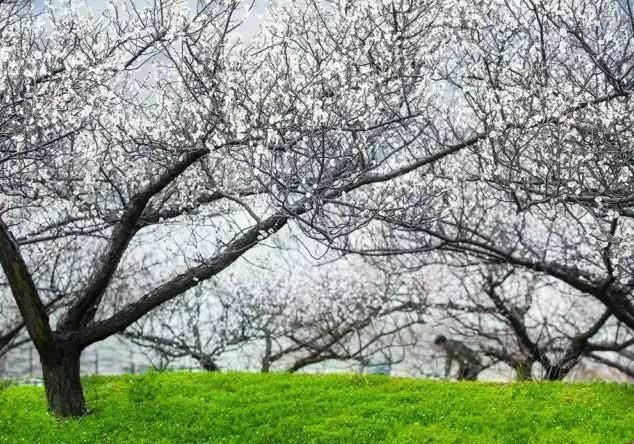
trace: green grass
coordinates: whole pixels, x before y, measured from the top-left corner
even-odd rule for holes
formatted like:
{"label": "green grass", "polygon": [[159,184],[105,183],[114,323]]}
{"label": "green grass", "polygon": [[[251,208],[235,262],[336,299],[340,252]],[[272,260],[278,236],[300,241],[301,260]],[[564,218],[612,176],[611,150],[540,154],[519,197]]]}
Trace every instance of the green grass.
{"label": "green grass", "polygon": [[231,442],[250,443],[335,443],[340,442],[371,443],[385,442],[400,443],[634,443],[634,386],[603,383],[574,384],[566,383],[525,383],[519,384],[457,383],[356,375],[330,375],[326,376],[273,374],[267,375],[232,373],[217,374],[193,373],[152,373],[141,376],[93,377],[83,380],[92,414],[80,420],[57,420],[46,412],[42,387],[12,386],[0,390],[0,443],[173,443]]}

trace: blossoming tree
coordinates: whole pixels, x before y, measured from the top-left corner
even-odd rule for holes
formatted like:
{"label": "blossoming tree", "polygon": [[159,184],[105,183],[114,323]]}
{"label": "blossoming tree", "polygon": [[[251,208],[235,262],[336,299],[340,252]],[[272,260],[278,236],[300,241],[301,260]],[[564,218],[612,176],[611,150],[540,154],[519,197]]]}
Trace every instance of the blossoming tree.
{"label": "blossoming tree", "polygon": [[[330,3],[304,2],[276,8],[253,41],[242,41],[239,31],[244,12],[240,1],[201,1],[190,11],[175,2],[156,1],[141,7],[132,2],[117,1],[98,12],[70,3],[53,4],[45,14],[34,14],[25,0],[0,3],[1,34],[2,116],[0,262],[29,335],[39,353],[50,411],[62,416],[77,416],[87,413],[79,378],[79,356],[87,346],[124,330],[147,313],[228,268],[247,251],[291,222],[325,239],[336,238],[363,224],[372,214],[346,210],[344,215],[330,212],[344,195],[375,203],[372,211],[394,201],[402,177],[477,142],[480,138],[463,140],[449,134],[441,97],[446,84],[432,76],[446,43],[442,3],[422,0],[405,5],[367,1]],[[78,249],[83,266],[64,298],[64,310],[50,318],[38,282],[44,279],[37,266],[50,260],[52,252],[68,252],[72,258]],[[172,256],[173,264],[156,282],[135,282],[139,250]],[[120,298],[121,288],[138,291],[134,300]],[[135,285],[120,285],[126,275]]]}

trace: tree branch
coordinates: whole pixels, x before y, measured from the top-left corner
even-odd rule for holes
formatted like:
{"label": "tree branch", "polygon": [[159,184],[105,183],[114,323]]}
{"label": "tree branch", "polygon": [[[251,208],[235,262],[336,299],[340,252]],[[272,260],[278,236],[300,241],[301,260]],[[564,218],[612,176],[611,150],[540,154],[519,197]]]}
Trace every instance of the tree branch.
{"label": "tree branch", "polygon": [[44,305],[41,300],[30,273],[6,224],[0,218],[0,263],[8,280],[14,298],[33,342],[43,359],[51,358],[55,345],[55,339],[49,323],[49,319]]}
{"label": "tree branch", "polygon": [[131,240],[138,231],[138,223],[150,199],[161,191],[172,182],[190,166],[210,151],[206,149],[199,149],[188,153],[154,181],[130,199],[128,207],[115,227],[105,252],[95,260],[94,271],[85,288],[83,294],[69,310],[60,324],[60,331],[76,330],[80,325],[85,325],[92,320],[111,279],[117,268],[121,259]]}

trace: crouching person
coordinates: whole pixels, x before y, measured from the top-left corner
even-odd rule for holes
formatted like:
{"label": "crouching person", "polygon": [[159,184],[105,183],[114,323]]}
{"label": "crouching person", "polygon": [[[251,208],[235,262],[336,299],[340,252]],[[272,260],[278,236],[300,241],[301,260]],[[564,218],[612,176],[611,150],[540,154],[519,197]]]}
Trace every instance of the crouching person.
{"label": "crouching person", "polygon": [[434,339],[434,344],[445,353],[446,357],[445,362],[445,370],[444,377],[448,379],[454,360],[458,365],[458,371],[457,380],[476,380],[480,372],[485,368],[477,353],[463,343],[459,341],[448,339],[444,335],[439,335]]}

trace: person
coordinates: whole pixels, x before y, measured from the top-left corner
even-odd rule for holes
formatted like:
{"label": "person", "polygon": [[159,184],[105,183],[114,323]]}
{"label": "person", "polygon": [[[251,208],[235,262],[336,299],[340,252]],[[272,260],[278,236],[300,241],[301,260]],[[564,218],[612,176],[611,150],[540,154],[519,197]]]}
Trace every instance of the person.
{"label": "person", "polygon": [[445,379],[449,376],[453,362],[456,361],[459,367],[457,380],[476,380],[479,374],[484,368],[481,360],[476,352],[463,343],[459,341],[448,339],[443,335],[439,335],[434,339],[434,344],[443,350],[446,354],[445,369]]}

